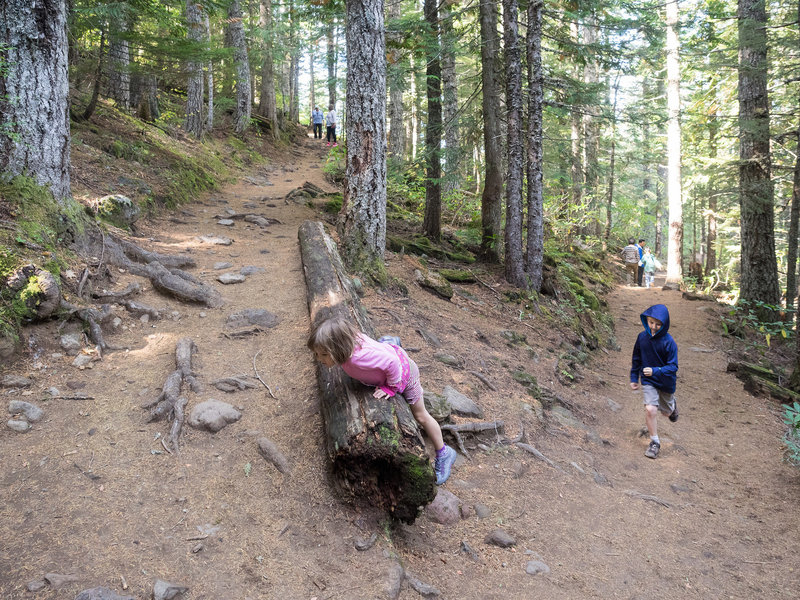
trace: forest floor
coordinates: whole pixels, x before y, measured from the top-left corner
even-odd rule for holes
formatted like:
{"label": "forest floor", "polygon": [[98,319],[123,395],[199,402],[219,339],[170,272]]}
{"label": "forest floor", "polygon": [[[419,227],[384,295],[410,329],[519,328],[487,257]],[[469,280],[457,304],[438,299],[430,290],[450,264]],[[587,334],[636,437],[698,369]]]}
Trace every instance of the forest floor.
{"label": "forest floor", "polygon": [[[529,442],[555,463],[552,467],[515,446],[486,443],[458,461],[445,488],[461,499],[463,518],[453,525],[439,525],[424,514],[412,525],[391,524],[382,514],[340,502],[329,483],[313,359],[304,342],[310,325],[296,231],[304,219],[320,219],[321,207],[284,201],[284,195],[308,181],[330,190],[323,177],[324,143],[308,138],[271,166],[173,213],[142,223],[134,241],[151,250],[192,253],[199,265],[192,273],[222,291],[224,307],[211,309],[166,299],[146,285],[140,301],[165,309],[165,318],[143,322],[125,314],[108,341],[124,348],[78,369],[60,347],[57,321],[27,329],[29,350],[14,363],[0,366],[0,375],[26,375],[34,381],[29,388],[0,390],[5,401],[26,400],[42,407],[45,415],[27,434],[0,429],[0,598],[72,599],[83,589],[104,586],[139,599],[150,598],[156,578],[189,587],[183,598],[195,600],[318,600],[387,598],[399,564],[413,577],[438,589],[442,598],[472,600],[540,598],[797,598],[800,585],[799,473],[782,461],[780,406],[773,400],[751,397],[725,368],[731,343],[721,336],[717,306],[684,300],[679,292],[618,286],[607,296],[621,350],[596,351],[573,386],[563,386],[553,374],[564,334],[543,318],[520,324],[516,311],[498,298],[499,275],[486,270],[483,283],[460,285],[451,302],[437,297],[412,283],[416,259],[387,252],[387,270],[408,285],[409,298],[368,288],[363,300],[379,333],[399,334],[420,367],[424,388],[437,392],[449,385],[476,400],[489,420],[502,419],[511,438],[524,427]],[[671,311],[671,333],[679,345],[678,423],[659,418],[662,452],[656,461],[645,458],[644,414],[640,393],[629,389],[630,350],[641,326],[638,314],[653,303],[665,303]],[[214,397],[240,408],[244,417],[213,435],[185,426],[179,454],[167,455],[160,441],[170,427],[164,421],[149,423],[143,404],[154,399],[174,366],[176,341],[187,336],[196,342],[195,368],[204,389],[189,396],[189,406]],[[248,308],[263,308],[278,316],[278,325],[251,337],[226,337],[226,316]],[[510,374],[520,365],[563,401],[546,408],[534,401]],[[236,375],[255,376],[255,370],[276,395],[273,400],[263,385],[226,395],[209,385],[215,379]],[[258,454],[256,439],[267,435],[287,456],[292,470],[284,476]],[[239,220],[227,227],[216,224],[224,209],[256,213],[280,221],[265,229]],[[219,262],[264,268],[235,285],[217,285]],[[500,527],[517,540],[511,549],[486,544],[485,536]],[[25,587],[53,573],[75,577],[31,593]],[[432,357],[439,350],[459,357],[464,368],[446,366]],[[231,246],[213,245],[199,240],[204,234],[232,237]],[[532,351],[509,343],[505,330],[525,335]],[[533,560],[547,564],[550,573],[526,574],[526,565]],[[406,580],[397,597],[405,600],[421,597]],[[376,533],[377,543],[359,552],[353,542]],[[116,269],[114,289],[121,289],[134,278]],[[442,348],[433,348],[419,332],[439,338]],[[479,371],[497,390],[488,388],[469,372]]]}

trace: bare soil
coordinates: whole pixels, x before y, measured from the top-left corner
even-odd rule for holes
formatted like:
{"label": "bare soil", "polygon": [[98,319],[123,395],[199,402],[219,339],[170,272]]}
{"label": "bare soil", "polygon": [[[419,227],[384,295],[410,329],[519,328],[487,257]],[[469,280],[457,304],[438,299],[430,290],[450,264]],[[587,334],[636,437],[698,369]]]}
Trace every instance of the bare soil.
{"label": "bare soil", "polygon": [[[509,438],[521,433],[559,468],[553,468],[517,447],[486,442],[458,461],[446,488],[460,498],[467,518],[452,526],[437,525],[423,514],[414,525],[393,525],[383,514],[342,503],[333,492],[327,475],[313,361],[304,344],[309,324],[296,232],[303,219],[320,218],[320,207],[284,202],[285,194],[308,181],[330,190],[320,170],[326,148],[307,138],[288,163],[258,170],[271,186],[241,182],[140,227],[137,242],[151,250],[192,253],[199,265],[192,273],[221,290],[226,305],[217,309],[179,303],[147,289],[138,300],[166,310],[166,318],[144,323],[120,311],[122,326],[108,335],[110,343],[131,348],[111,353],[79,370],[60,352],[57,321],[29,329],[29,352],[13,364],[0,366],[0,374],[24,374],[35,379],[30,390],[2,390],[4,402],[19,398],[41,405],[46,416],[24,435],[0,428],[0,598],[73,599],[81,590],[103,585],[139,599],[150,598],[155,578],[187,585],[187,599],[370,599],[387,597],[390,570],[396,562],[449,599],[567,598],[796,598],[800,587],[798,472],[782,461],[780,408],[773,400],[751,397],[725,368],[730,343],[719,336],[717,309],[710,303],[684,301],[676,291],[618,287],[608,297],[621,350],[597,351],[572,387],[559,384],[554,371],[567,331],[543,317],[521,323],[515,310],[497,296],[499,278],[486,271],[484,283],[462,285],[449,303],[412,283],[415,258],[387,253],[389,273],[408,284],[409,297],[368,289],[364,301],[379,332],[400,335],[420,367],[425,389],[439,392],[448,384],[477,400],[489,420],[504,420]],[[682,418],[675,424],[659,418],[662,451],[657,461],[645,458],[644,414],[640,394],[629,389],[630,350],[641,325],[638,314],[654,302],[668,305],[680,360],[678,399]],[[174,366],[176,341],[188,335],[199,347],[194,364],[204,390],[189,394],[188,412],[197,402],[215,397],[241,408],[244,418],[214,434],[185,427],[179,455],[166,454],[161,442],[170,425],[148,421],[142,405],[154,399]],[[227,315],[248,308],[264,308],[281,318],[276,327],[246,338],[225,337]],[[277,396],[273,400],[263,385],[229,395],[214,389],[211,380],[256,372]],[[510,375],[520,366],[563,401],[541,406]],[[291,472],[284,476],[258,454],[256,439],[268,436],[289,458]],[[226,207],[280,220],[265,230],[237,219],[231,228],[215,224]],[[214,263],[232,262],[231,272],[250,265],[265,268],[238,285],[217,285]],[[75,575],[79,580],[31,594],[25,586],[49,573]],[[510,550],[488,545],[484,536],[500,527],[517,539]],[[447,367],[432,356],[441,350],[462,359],[463,368]],[[507,342],[503,329],[525,335],[534,352]],[[200,242],[200,235],[226,235],[235,241],[228,247]],[[550,574],[527,575],[524,568],[531,559],[547,563]],[[367,551],[356,551],[354,541],[378,533],[378,542]],[[54,386],[65,396],[81,392],[91,399],[54,399],[45,391]],[[117,290],[134,279],[127,273],[115,272]],[[443,347],[434,349],[418,331],[436,335]],[[398,598],[413,599],[420,595],[405,583]],[[492,391],[469,371],[479,372],[498,389]],[[461,550],[463,541],[476,552],[474,558]]]}

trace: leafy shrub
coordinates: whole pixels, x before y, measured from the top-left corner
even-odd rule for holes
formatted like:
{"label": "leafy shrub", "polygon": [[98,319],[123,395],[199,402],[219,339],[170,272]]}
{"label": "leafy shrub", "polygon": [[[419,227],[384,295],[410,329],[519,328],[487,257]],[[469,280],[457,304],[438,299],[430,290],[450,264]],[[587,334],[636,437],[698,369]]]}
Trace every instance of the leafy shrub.
{"label": "leafy shrub", "polygon": [[788,461],[796,466],[800,466],[800,403],[794,402],[792,406],[784,405],[784,423],[788,426],[788,430],[784,438],[784,443],[786,447],[786,456]]}

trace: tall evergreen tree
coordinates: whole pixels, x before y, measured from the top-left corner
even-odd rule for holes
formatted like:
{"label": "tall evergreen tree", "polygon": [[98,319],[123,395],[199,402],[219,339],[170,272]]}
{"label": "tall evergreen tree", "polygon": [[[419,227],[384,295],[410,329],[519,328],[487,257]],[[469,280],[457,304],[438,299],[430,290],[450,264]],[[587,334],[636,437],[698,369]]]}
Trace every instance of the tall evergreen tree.
{"label": "tall evergreen tree", "polygon": [[0,5],[0,172],[12,176],[28,173],[41,185],[49,185],[55,199],[65,205],[70,196],[70,132],[68,112],[68,54],[66,5],[63,0],[40,0],[35,3],[25,0],[4,0]]}
{"label": "tall evergreen tree", "polygon": [[666,14],[667,38],[666,51],[667,75],[668,121],[667,146],[668,176],[667,188],[669,211],[669,233],[666,282],[677,285],[682,281],[682,256],[683,234],[682,199],[681,162],[680,95],[679,46],[677,27],[679,20],[678,0],[668,0],[665,6]]}
{"label": "tall evergreen tree", "polygon": [[541,287],[544,250],[543,210],[543,166],[542,162],[543,152],[543,81],[541,47],[542,31],[542,18],[543,0],[529,0],[527,12],[528,22],[528,31],[526,40],[528,73],[529,101],[528,120],[527,201],[528,208],[526,259],[525,268],[530,288],[538,292]]}
{"label": "tall evergreen tree", "polygon": [[441,70],[439,54],[438,0],[424,0],[424,13],[427,26],[426,52],[427,56],[426,79],[426,89],[428,118],[425,131],[426,178],[425,183],[426,197],[423,227],[424,234],[431,239],[438,240],[441,234],[441,145],[442,119],[441,94]]}
{"label": "tall evergreen tree", "polygon": [[242,133],[248,128],[251,116],[252,102],[250,70],[248,60],[248,55],[240,0],[232,0],[228,10],[228,34],[229,42],[233,50],[233,57],[236,74],[235,83],[235,91],[236,101],[234,117],[234,128],[237,133]]}
{"label": "tall evergreen tree", "polygon": [[[740,148],[739,184],[741,220],[741,300],[777,305],[780,297],[774,239],[774,190],[771,178],[770,117],[767,87],[767,45],[765,0],[738,0],[739,85],[738,89]],[[770,311],[761,311],[766,316]]]}
{"label": "tall evergreen tree", "polygon": [[344,259],[351,267],[370,270],[382,265],[385,248],[386,218],[386,148],[385,125],[386,98],[385,49],[383,0],[346,0],[346,40],[348,61],[346,107],[347,112],[346,131],[346,177],[339,221]]}

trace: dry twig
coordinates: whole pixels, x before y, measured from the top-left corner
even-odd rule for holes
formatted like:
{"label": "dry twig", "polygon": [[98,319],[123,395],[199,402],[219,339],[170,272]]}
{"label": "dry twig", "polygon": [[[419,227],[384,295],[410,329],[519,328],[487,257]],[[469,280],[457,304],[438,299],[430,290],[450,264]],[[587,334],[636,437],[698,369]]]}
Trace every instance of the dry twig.
{"label": "dry twig", "polygon": [[256,367],[256,360],[257,356],[262,352],[260,348],[253,358],[253,364],[254,370],[256,377],[265,387],[268,391],[271,398],[277,399],[273,393],[270,387],[260,376]]}

